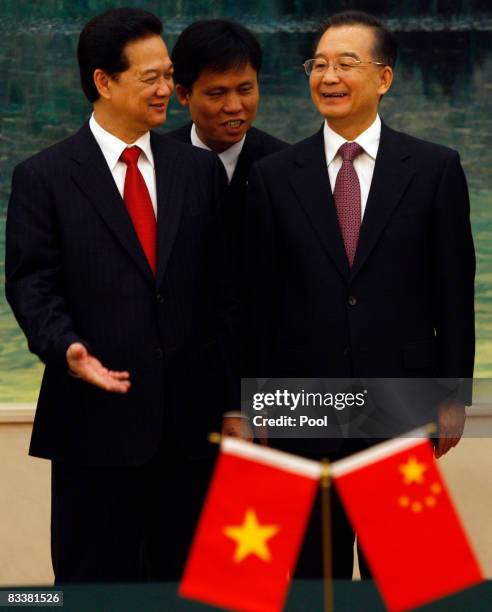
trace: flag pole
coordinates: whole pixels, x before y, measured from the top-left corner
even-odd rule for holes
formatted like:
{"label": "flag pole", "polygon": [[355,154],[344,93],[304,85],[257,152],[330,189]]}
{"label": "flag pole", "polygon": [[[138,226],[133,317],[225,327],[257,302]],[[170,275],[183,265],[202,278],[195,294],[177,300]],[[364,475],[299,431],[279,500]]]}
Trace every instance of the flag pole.
{"label": "flag pole", "polygon": [[322,532],[323,562],[324,606],[324,612],[333,612],[334,606],[333,596],[332,563],[331,528],[331,518],[330,489],[331,483],[329,461],[326,459],[322,459],[322,468],[320,484],[321,488],[321,510]]}

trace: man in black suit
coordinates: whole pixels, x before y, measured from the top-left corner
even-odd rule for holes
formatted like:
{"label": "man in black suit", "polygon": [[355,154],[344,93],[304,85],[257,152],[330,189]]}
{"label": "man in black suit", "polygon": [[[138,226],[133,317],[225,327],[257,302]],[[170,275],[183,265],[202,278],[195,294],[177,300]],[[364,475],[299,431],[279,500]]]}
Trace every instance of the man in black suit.
{"label": "man in black suit", "polygon": [[[250,190],[244,220],[245,279],[249,328],[248,368],[251,376],[362,379],[383,379],[373,392],[377,411],[367,437],[384,437],[387,429],[397,434],[397,422],[407,422],[409,404],[397,415],[383,398],[389,396],[400,400],[403,393],[417,412],[430,397],[420,397],[419,390],[429,384],[431,398],[439,398],[437,457],[458,443],[464,427],[465,404],[470,404],[474,356],[474,278],[475,264],[466,181],[456,151],[397,132],[382,123],[377,112],[380,100],[390,89],[397,49],[394,37],[376,18],[358,11],[336,14],[329,20],[315,48],[314,57],[304,63],[314,104],[325,120],[321,130],[309,138],[254,165],[249,181]],[[340,577],[351,575],[351,561],[339,571],[352,547],[335,550],[335,572]],[[330,443],[306,441],[307,454],[329,454]],[[338,454],[355,450],[357,440],[339,444]],[[392,387],[392,379],[416,379],[413,384]],[[363,436],[363,426],[353,435]]]}
{"label": "man in black suit", "polygon": [[239,23],[222,19],[198,21],[187,27],[178,38],[172,52],[172,59],[175,71],[176,95],[181,104],[189,109],[192,121],[181,128],[169,133],[170,137],[215,152],[224,164],[229,182],[227,213],[232,225],[232,231],[236,237],[245,198],[247,179],[253,162],[287,147],[286,143],[252,126],[259,102],[259,76],[262,60],[262,50],[256,37],[246,28]]}
{"label": "man in black suit", "polygon": [[214,156],[150,132],[165,121],[168,102],[174,87],[172,63],[161,35],[163,26],[157,17],[141,9],[118,9],[105,12],[87,23],[79,38],[78,55],[82,87],[95,112],[79,132],[18,165],[14,172],[7,224],[6,294],[31,349],[46,365],[33,429],[30,454],[52,460],[52,556],[56,582],[134,581],[145,578],[178,580],[206,486],[212,459],[205,435],[221,426],[222,413],[237,402],[228,401],[235,382],[228,370],[226,332],[234,304],[222,244],[219,207],[227,186],[222,166]]}
{"label": "man in black suit", "polygon": [[[239,23],[223,19],[211,19],[194,22],[181,33],[175,44],[171,55],[173,63],[177,97],[180,103],[189,110],[192,121],[166,135],[182,142],[213,151],[219,156],[225,168],[229,183],[224,211],[225,222],[231,246],[230,252],[236,255],[240,241],[241,221],[246,198],[247,180],[253,162],[287,147],[286,143],[252,126],[256,116],[260,96],[259,79],[263,56],[261,46],[253,33]],[[250,438],[250,431],[245,419],[237,420],[232,413],[225,423],[227,434]]]}

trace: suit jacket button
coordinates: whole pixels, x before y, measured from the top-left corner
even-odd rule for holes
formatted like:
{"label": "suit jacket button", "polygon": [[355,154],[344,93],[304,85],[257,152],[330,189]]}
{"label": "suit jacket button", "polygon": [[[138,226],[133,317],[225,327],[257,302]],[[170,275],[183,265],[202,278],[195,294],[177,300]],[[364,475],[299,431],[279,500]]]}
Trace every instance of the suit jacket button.
{"label": "suit jacket button", "polygon": [[162,304],[164,301],[164,297],[159,293],[156,294],[156,299],[159,304]]}
{"label": "suit jacket button", "polygon": [[351,306],[355,306],[357,303],[357,299],[353,296],[349,296],[348,300],[348,304]]}
{"label": "suit jacket button", "polygon": [[162,360],[164,356],[163,350],[161,348],[158,348],[154,349],[154,357],[158,360]]}

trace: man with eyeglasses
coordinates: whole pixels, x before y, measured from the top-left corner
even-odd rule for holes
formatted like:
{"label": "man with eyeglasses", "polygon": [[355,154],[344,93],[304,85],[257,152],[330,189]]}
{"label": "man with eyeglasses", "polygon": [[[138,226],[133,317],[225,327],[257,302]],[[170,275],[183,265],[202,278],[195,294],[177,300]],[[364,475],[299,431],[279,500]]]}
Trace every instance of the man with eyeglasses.
{"label": "man with eyeglasses", "polygon": [[[316,44],[313,58],[304,62],[313,102],[324,121],[319,133],[253,166],[244,229],[246,304],[249,344],[246,352],[250,376],[360,379],[420,379],[440,406],[431,412],[439,424],[439,438],[435,451],[438,458],[458,443],[463,431],[466,404],[470,404],[474,357],[474,283],[475,259],[469,216],[469,202],[465,178],[456,151],[394,131],[382,122],[378,113],[380,100],[390,90],[398,46],[394,36],[376,17],[352,10],[331,16]],[[383,397],[378,408],[385,408],[372,423],[363,424],[353,437],[382,438],[386,426],[396,432],[396,422],[403,415],[395,409],[405,388],[413,399],[402,425],[428,417],[427,407],[411,384],[396,388],[392,402]],[[351,578],[353,533],[339,510],[333,520],[335,578]],[[310,439],[275,444],[317,458],[328,455],[333,459],[365,446],[366,442]],[[308,573],[322,566],[312,525],[308,537],[311,543]],[[384,384],[375,391],[382,397],[388,389]],[[363,421],[365,407],[357,416]],[[363,563],[363,575],[370,573]]]}

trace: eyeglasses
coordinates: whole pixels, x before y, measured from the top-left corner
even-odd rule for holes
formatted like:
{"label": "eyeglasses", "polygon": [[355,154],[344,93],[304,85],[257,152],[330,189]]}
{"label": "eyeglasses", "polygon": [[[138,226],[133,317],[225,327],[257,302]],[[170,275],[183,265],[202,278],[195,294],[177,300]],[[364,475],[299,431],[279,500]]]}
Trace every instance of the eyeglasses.
{"label": "eyeglasses", "polygon": [[[363,65],[373,64],[376,65],[386,65],[382,62],[372,61],[362,61],[350,56],[341,56],[332,63],[333,70],[336,72],[349,72],[353,69]],[[303,64],[303,66],[307,76],[312,74],[321,76],[329,69],[330,63],[326,60],[320,57],[306,60]]]}

